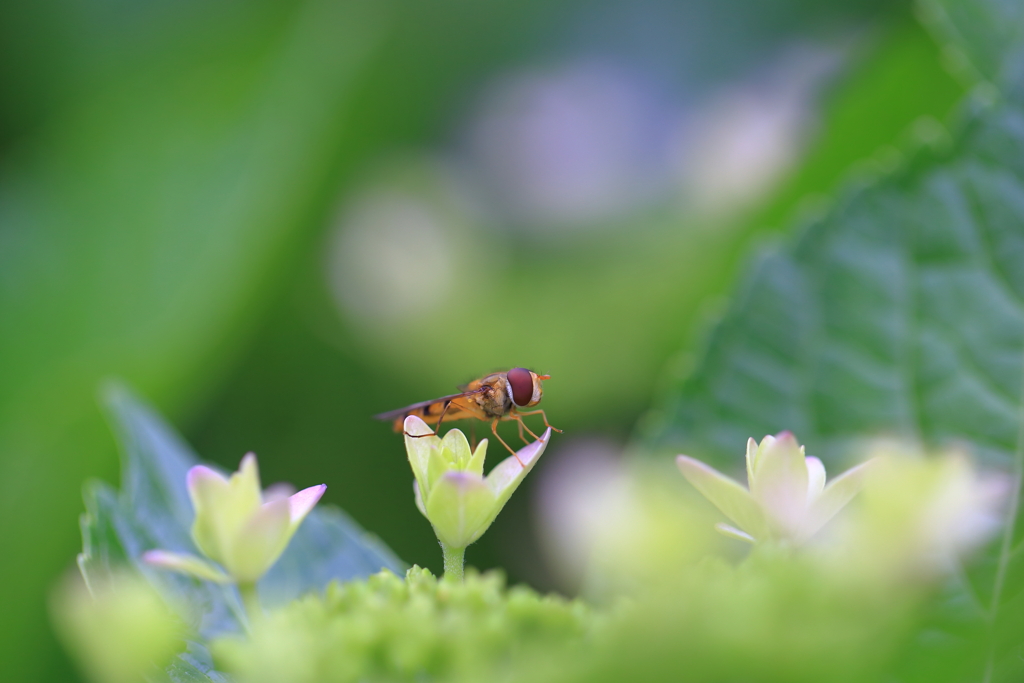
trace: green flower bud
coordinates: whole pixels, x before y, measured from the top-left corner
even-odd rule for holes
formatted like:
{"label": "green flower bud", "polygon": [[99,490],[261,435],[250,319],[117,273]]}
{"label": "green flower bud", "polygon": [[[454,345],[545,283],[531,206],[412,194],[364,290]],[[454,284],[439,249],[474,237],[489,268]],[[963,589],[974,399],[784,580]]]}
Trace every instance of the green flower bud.
{"label": "green flower bud", "polygon": [[187,476],[187,485],[196,515],[192,530],[192,537],[197,547],[208,558],[219,564],[225,571],[193,555],[157,550],[146,552],[143,557],[147,563],[216,582],[255,583],[280,557],[298,526],[324,493],[326,485],[313,486],[289,496],[287,487],[275,486],[262,493],[255,455],[250,453],[243,458],[239,471],[227,478],[206,466],[199,465],[190,469]]}
{"label": "green flower bud", "polygon": [[488,443],[485,439],[472,451],[464,434],[458,429],[451,429],[443,439],[433,434],[431,429],[418,417],[409,416],[404,426],[407,455],[415,477],[414,488],[417,507],[431,523],[439,540],[446,548],[463,549],[478,539],[485,532],[546,448],[551,430],[546,430],[539,440],[525,447],[493,468],[487,476],[483,476],[484,462]]}

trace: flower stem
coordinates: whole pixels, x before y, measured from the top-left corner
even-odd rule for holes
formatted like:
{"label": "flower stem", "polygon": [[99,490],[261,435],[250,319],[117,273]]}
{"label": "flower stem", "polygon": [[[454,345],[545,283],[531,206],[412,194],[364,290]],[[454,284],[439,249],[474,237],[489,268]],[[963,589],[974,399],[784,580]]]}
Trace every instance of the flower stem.
{"label": "flower stem", "polygon": [[239,583],[238,588],[247,617],[250,624],[262,615],[262,608],[260,602],[256,582],[249,583]]}
{"label": "flower stem", "polygon": [[451,577],[461,582],[464,577],[464,560],[465,548],[451,548],[442,543],[440,543],[443,551],[444,567],[444,573],[445,577]]}

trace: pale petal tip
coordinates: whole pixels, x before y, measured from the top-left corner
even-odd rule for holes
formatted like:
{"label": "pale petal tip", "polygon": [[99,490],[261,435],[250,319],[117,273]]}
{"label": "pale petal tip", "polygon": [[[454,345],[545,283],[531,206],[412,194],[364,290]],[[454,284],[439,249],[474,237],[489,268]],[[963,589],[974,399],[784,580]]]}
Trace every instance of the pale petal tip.
{"label": "pale petal tip", "polygon": [[157,566],[163,566],[167,564],[168,556],[167,551],[157,550],[151,550],[143,552],[141,558],[145,563]]}
{"label": "pale petal tip", "polygon": [[263,490],[262,497],[263,502],[272,502],[278,500],[287,499],[296,493],[295,487],[288,483],[274,483]]}
{"label": "pale petal tip", "polygon": [[433,430],[420,418],[414,415],[409,415],[405,420],[403,424],[403,430],[407,435],[416,436],[423,436],[433,434]]}
{"label": "pale petal tip", "polygon": [[726,536],[750,543],[755,543],[756,539],[749,534],[731,525],[723,523],[715,523],[715,529],[720,533]]}
{"label": "pale petal tip", "polygon": [[292,495],[288,499],[290,517],[293,523],[301,521],[312,509],[317,503],[323,495],[327,488],[326,484],[321,484],[304,489]]}
{"label": "pale petal tip", "polygon": [[193,555],[156,549],[144,552],[141,557],[142,561],[152,566],[181,573],[202,579],[222,583],[230,583],[230,577],[218,568],[207,562]]}
{"label": "pale petal tip", "polygon": [[516,455],[521,463],[525,466],[529,465],[538,458],[544,451],[550,439],[552,431],[549,427],[541,436],[540,438],[517,451]]}
{"label": "pale petal tip", "polygon": [[681,454],[676,456],[676,463],[680,470],[684,472],[689,467],[705,467],[704,463],[696,459],[686,455]]}
{"label": "pale petal tip", "polygon": [[189,489],[194,489],[197,484],[204,480],[208,481],[212,480],[227,481],[222,475],[214,470],[204,465],[195,465],[188,470],[186,477],[186,484]]}

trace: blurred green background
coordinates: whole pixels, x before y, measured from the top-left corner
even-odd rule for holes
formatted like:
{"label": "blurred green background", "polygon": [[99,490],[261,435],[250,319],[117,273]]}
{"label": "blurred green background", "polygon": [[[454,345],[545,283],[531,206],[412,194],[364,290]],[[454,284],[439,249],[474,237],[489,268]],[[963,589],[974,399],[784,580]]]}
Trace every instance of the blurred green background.
{"label": "blurred green background", "polygon": [[512,579],[555,590],[536,541],[530,491],[559,454],[590,438],[621,450],[664,379],[684,371],[693,342],[715,316],[750,251],[792,225],[857,164],[886,165],[890,146],[942,119],[964,92],[907,3],[756,0],[363,3],[344,0],[131,2],[124,0],[18,0],[0,4],[0,543],[0,657],[7,681],[75,680],[46,623],[46,593],[79,550],[80,486],[87,477],[118,479],[117,452],[95,398],[104,378],[121,377],[174,420],[205,458],[232,468],[249,449],[258,453],[265,482],[328,483],[326,500],[341,506],[406,560],[439,571],[441,556],[427,522],[415,510],[401,439],[370,415],[438,395],[492,369],[521,365],[551,374],[543,405],[559,434],[543,464],[467,559],[480,568],[503,566]]}

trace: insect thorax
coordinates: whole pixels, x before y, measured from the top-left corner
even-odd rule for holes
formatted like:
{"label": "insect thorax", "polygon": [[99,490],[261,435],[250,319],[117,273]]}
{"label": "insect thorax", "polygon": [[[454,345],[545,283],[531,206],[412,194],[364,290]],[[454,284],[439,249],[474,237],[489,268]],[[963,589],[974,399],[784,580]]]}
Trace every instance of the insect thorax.
{"label": "insect thorax", "polygon": [[481,409],[491,418],[499,418],[508,414],[512,407],[512,403],[505,388],[505,380],[502,376],[487,377],[482,383],[488,390],[479,395],[477,402]]}

